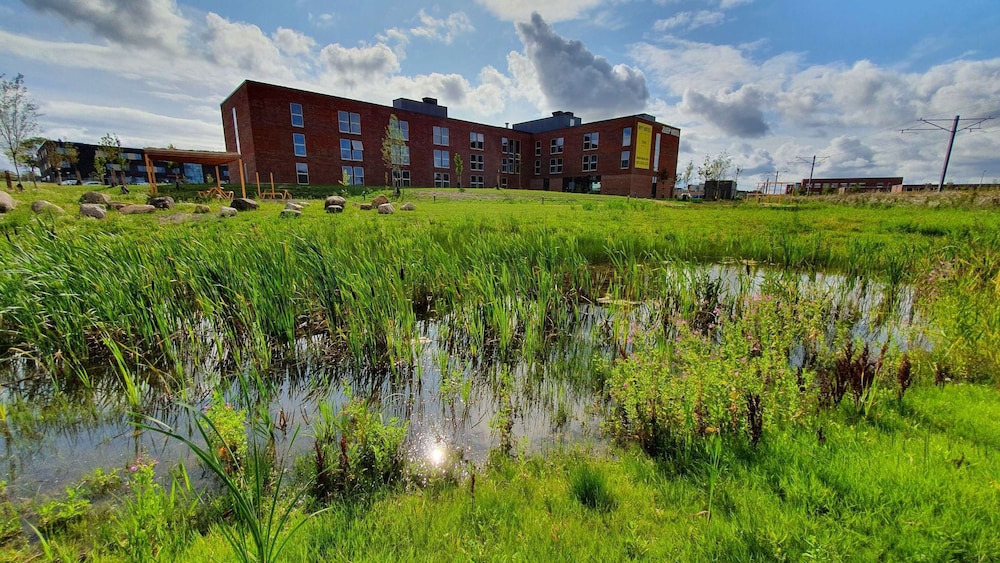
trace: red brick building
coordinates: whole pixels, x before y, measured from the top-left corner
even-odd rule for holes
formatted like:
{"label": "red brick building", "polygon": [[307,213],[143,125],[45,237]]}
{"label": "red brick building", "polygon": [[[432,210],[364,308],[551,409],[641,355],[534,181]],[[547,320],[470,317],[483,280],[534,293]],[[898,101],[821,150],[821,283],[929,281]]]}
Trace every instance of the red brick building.
{"label": "red brick building", "polygon": [[[554,191],[584,191],[643,197],[672,197],[679,145],[679,129],[655,122],[655,117],[643,114],[585,124],[570,112],[554,112],[553,116],[501,128],[447,117],[447,108],[430,97],[419,101],[399,98],[392,107],[246,80],[220,105],[227,151],[242,153],[247,181],[252,184],[257,176],[266,183],[272,173],[276,184],[337,184],[347,175],[353,184],[360,185],[446,186],[527,188]],[[400,170],[394,180],[382,159],[382,144],[392,115],[399,120],[398,132],[405,143],[394,157]],[[459,178],[455,168],[455,154],[460,155],[464,168]]]}

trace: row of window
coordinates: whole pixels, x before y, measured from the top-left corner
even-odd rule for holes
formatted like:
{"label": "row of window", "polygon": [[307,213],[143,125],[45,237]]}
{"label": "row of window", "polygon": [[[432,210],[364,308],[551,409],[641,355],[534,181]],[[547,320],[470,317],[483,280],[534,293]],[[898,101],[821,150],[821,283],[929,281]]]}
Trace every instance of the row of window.
{"label": "row of window", "polygon": [[[582,170],[588,172],[596,171],[598,164],[598,155],[583,155]],[[563,170],[563,158],[554,158],[549,160],[550,170],[550,174],[561,174]],[[630,151],[622,151],[620,165],[622,169],[628,169],[630,165]],[[535,160],[534,171],[535,175],[540,175],[542,171],[542,160]]]}
{"label": "row of window", "polygon": [[[583,150],[587,151],[599,149],[599,132],[585,133],[583,139]],[[564,152],[564,137],[550,139],[550,155],[561,154]],[[627,147],[631,146],[631,137],[632,127],[623,128],[622,146]],[[542,156],[542,141],[536,141],[535,148],[535,156]]]}

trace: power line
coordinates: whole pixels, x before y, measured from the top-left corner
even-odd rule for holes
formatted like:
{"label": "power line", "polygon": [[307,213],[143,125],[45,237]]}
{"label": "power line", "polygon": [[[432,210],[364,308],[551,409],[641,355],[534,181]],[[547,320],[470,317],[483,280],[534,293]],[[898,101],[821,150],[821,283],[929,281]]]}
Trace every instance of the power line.
{"label": "power line", "polygon": [[804,164],[810,164],[810,168],[808,188],[806,191],[806,196],[812,191],[813,183],[813,174],[817,160],[818,158],[821,163],[831,157],[827,156],[818,157],[814,154],[811,158],[811,165],[810,162],[810,158],[801,156],[796,158],[796,162]]}
{"label": "power line", "polygon": [[[938,188],[939,193],[943,188],[951,154],[956,133],[961,131],[981,129],[980,125],[985,121],[993,119],[992,117],[974,118],[967,118],[963,120],[957,114],[953,121],[950,129],[936,123],[949,121],[943,118],[933,119],[920,119],[918,120],[930,127],[919,126],[901,130],[901,133],[940,130],[950,132],[949,141],[947,147],[943,166]],[[962,121],[971,121],[972,123],[960,129],[959,126]]]}

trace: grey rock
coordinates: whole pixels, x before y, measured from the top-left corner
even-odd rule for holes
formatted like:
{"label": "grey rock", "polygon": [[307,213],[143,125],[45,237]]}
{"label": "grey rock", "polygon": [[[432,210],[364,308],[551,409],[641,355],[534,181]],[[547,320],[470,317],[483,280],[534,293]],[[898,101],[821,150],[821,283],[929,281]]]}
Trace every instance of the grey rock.
{"label": "grey rock", "polygon": [[237,213],[237,209],[231,207],[225,206],[220,207],[220,217],[234,217]]}
{"label": "grey rock", "polygon": [[361,210],[369,210],[373,209],[373,208],[372,204],[368,203],[363,203],[359,205],[359,206]]}
{"label": "grey rock", "polygon": [[287,202],[285,205],[285,209],[288,210],[302,211],[303,207],[303,205],[294,203],[292,202]]}
{"label": "grey rock", "polygon": [[109,203],[109,207],[117,211],[121,211],[122,209],[130,204],[123,202],[116,201],[112,201]]}
{"label": "grey rock", "polygon": [[7,213],[11,211],[16,207],[16,203],[12,196],[6,192],[0,190],[0,213]]}
{"label": "grey rock", "polygon": [[60,215],[64,213],[64,210],[60,207],[50,202],[43,200],[31,202],[31,209],[34,213],[39,214],[44,213]]}
{"label": "grey rock", "polygon": [[106,219],[106,206],[99,204],[85,203],[80,205],[80,216],[89,217],[100,220]]}
{"label": "grey rock", "polygon": [[101,192],[89,191],[81,195],[80,203],[87,204],[98,204],[106,206],[111,203],[111,197],[107,194]]}
{"label": "grey rock", "polygon": [[208,205],[201,204],[197,204],[195,207],[194,212],[196,214],[203,214],[210,213],[211,209]]}
{"label": "grey rock", "polygon": [[175,203],[174,199],[169,196],[156,196],[148,198],[147,204],[152,205],[158,209],[170,209],[174,207]]}
{"label": "grey rock", "polygon": [[374,208],[378,208],[380,206],[389,202],[388,198],[384,195],[380,194],[372,200],[371,204]]}
{"label": "grey rock", "polygon": [[346,199],[338,195],[333,195],[326,198],[324,206],[329,207],[333,205],[340,206],[342,209],[346,203]]}
{"label": "grey rock", "polygon": [[292,209],[283,209],[280,213],[280,217],[285,218],[297,218],[301,216],[301,211]]}
{"label": "grey rock", "polygon": [[326,212],[329,213],[342,213],[343,211],[343,207],[339,205],[330,205],[326,207]]}
{"label": "grey rock", "polygon": [[251,199],[247,198],[234,198],[229,206],[239,211],[257,210],[259,206],[257,202]]}
{"label": "grey rock", "polygon": [[394,214],[395,210],[391,203],[384,203],[379,205],[377,209],[379,214]]}
{"label": "grey rock", "polygon": [[402,211],[412,211],[416,209],[415,204],[409,202],[400,207]]}
{"label": "grey rock", "polygon": [[119,209],[119,212],[124,215],[135,214],[142,214],[153,213],[157,209],[154,205],[130,204]]}

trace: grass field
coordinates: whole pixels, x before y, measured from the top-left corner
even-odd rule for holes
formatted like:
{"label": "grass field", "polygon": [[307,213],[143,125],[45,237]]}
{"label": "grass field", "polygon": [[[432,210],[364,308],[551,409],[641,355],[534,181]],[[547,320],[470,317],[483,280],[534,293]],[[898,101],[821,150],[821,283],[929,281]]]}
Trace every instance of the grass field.
{"label": "grass field", "polygon": [[[175,208],[146,215],[109,214],[103,222],[77,216],[84,187],[42,185],[14,195],[20,206],[0,219],[0,345],[6,365],[0,431],[11,443],[66,420],[98,416],[130,417],[150,432],[172,432],[143,417],[168,404],[192,403],[190,447],[204,452],[199,465],[219,486],[200,492],[174,464],[143,461],[85,476],[64,495],[28,500],[11,497],[0,505],[1,558],[73,560],[454,560],[998,560],[1000,554],[1000,351],[1000,197],[994,193],[900,196],[817,197],[768,203],[685,203],[511,190],[406,189],[399,203],[413,202],[417,210],[385,216],[355,206],[375,194],[352,194],[343,214],[325,214],[321,199],[307,201],[300,219],[280,219],[280,201],[232,217],[194,213],[195,202],[180,192]],[[392,382],[412,378],[421,325],[434,318],[443,353],[440,395],[458,400],[481,386],[495,403],[494,448],[485,464],[454,460],[415,470],[399,452],[407,423],[380,416],[377,397],[360,396],[340,410],[322,410],[300,439],[314,442],[311,454],[283,460],[273,438],[281,424],[267,373],[279,358],[295,358],[297,341],[320,334],[331,358],[348,358],[362,370],[383,370]],[[606,315],[592,329],[597,356],[563,376],[591,396],[611,445],[601,449],[572,443],[531,454],[510,430],[532,381],[511,374],[514,363],[544,364],[599,304]],[[212,401],[200,401],[190,365],[215,354],[225,358]],[[96,416],[59,398],[73,396],[114,397]],[[732,264],[736,290],[690,265]],[[811,281],[816,272],[843,276],[848,290],[823,289]],[[58,204],[64,214],[30,212],[34,199]],[[847,290],[878,295],[874,301],[846,302]],[[479,371],[454,371],[454,363],[488,366]],[[122,201],[145,203],[136,189]],[[280,543],[301,523],[293,541]]]}

